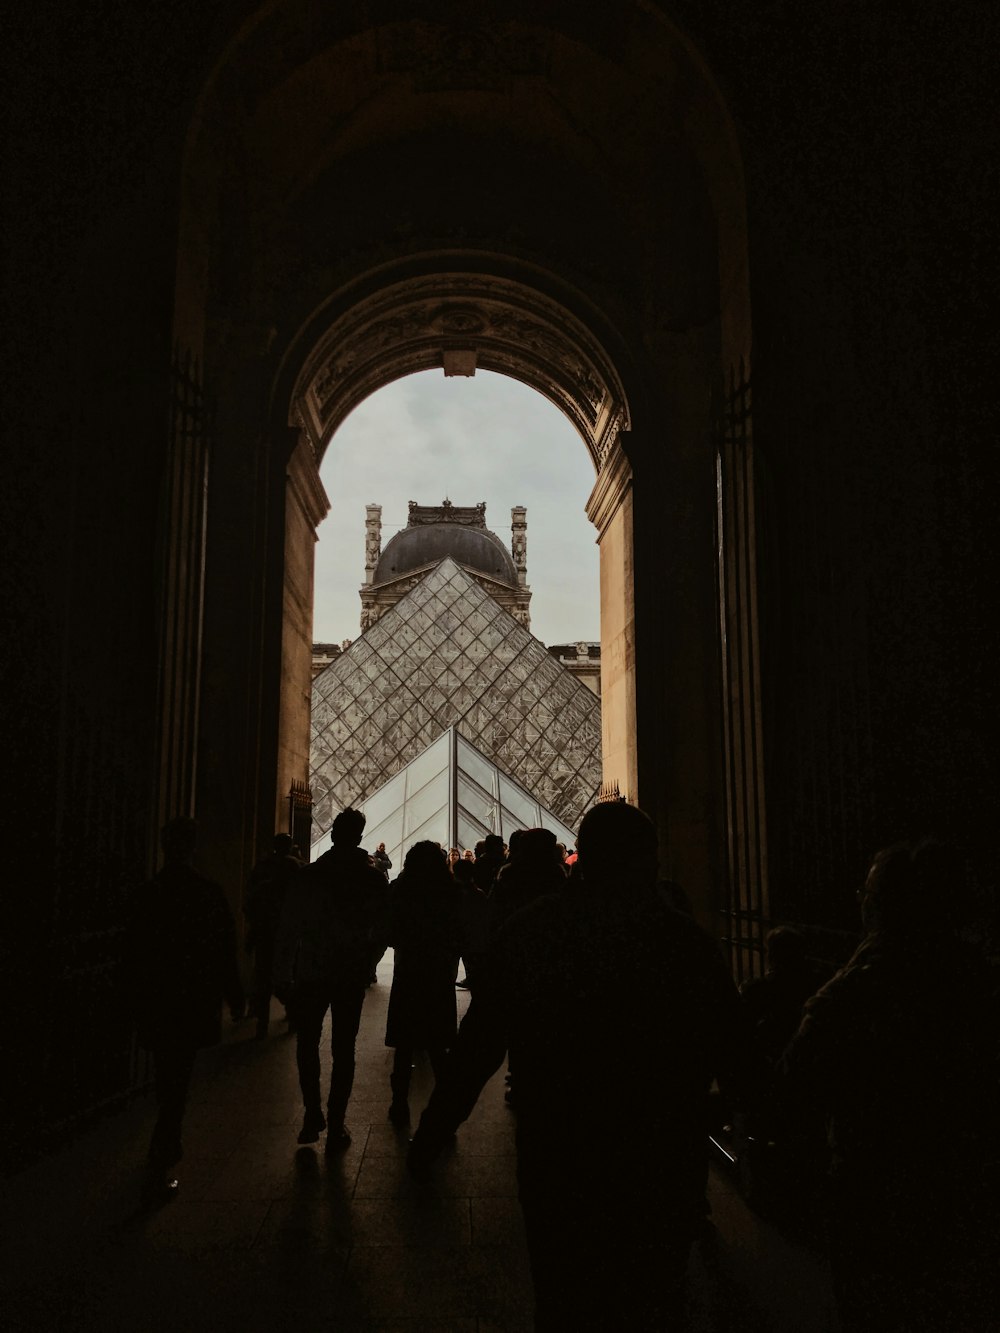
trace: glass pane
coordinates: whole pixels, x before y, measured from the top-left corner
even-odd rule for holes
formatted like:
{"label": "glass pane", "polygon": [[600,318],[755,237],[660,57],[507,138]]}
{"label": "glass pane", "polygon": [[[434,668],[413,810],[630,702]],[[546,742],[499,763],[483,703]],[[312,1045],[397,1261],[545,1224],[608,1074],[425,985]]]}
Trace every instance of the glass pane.
{"label": "glass pane", "polygon": [[408,794],[404,809],[404,832],[408,837],[412,830],[421,825],[438,811],[443,809],[447,815],[449,785],[447,772],[441,772],[412,796]]}
{"label": "glass pane", "polygon": [[390,811],[379,823],[375,824],[369,819],[365,832],[364,845],[366,850],[373,851],[383,841],[386,845],[386,851],[393,863],[393,870],[396,874],[401,863],[400,849],[403,841],[403,806],[398,806]]}
{"label": "glass pane", "polygon": [[494,796],[472,783],[460,773],[458,777],[457,797],[459,805],[485,826],[490,827],[496,822],[496,814],[497,802]]}
{"label": "glass pane", "polygon": [[385,818],[391,810],[402,806],[405,796],[405,773],[399,772],[382,786],[365,802],[364,809],[369,825]]}
{"label": "glass pane", "polygon": [[457,744],[458,770],[466,773],[486,792],[492,795],[497,795],[498,772],[464,737],[459,736]]}
{"label": "glass pane", "polygon": [[439,843],[442,847],[449,847],[449,824],[447,807],[445,806],[431,815],[422,825],[413,829],[404,836],[404,855],[415,842],[429,840]]}
{"label": "glass pane", "polygon": [[445,733],[431,746],[413,760],[407,768],[407,796],[416,793],[428,782],[437,775],[446,771],[449,749],[448,738]]}
{"label": "glass pane", "polygon": [[461,653],[461,647],[452,636],[443,640],[437,648],[438,653],[446,665],[450,666]]}
{"label": "glass pane", "polygon": [[501,800],[504,806],[512,811],[523,822],[525,827],[534,827],[538,817],[538,804],[520,790],[508,777],[501,773],[500,778],[500,788]]}
{"label": "glass pane", "polygon": [[563,843],[570,852],[575,844],[575,833],[563,824],[546,810],[542,809],[540,813],[540,826],[549,830],[554,833],[558,841]]}
{"label": "glass pane", "polygon": [[511,833],[518,830],[533,827],[536,822],[534,818],[527,823],[507,809],[501,806],[500,810],[501,818],[501,833],[505,842],[509,842]]}
{"label": "glass pane", "polygon": [[483,840],[490,833],[495,830],[483,826],[460,807],[458,813],[457,845],[463,850],[467,848],[474,848],[476,843]]}
{"label": "glass pane", "polygon": [[435,684],[428,687],[424,692],[422,696],[422,702],[423,706],[436,716],[440,715],[440,711],[445,702],[445,695]]}

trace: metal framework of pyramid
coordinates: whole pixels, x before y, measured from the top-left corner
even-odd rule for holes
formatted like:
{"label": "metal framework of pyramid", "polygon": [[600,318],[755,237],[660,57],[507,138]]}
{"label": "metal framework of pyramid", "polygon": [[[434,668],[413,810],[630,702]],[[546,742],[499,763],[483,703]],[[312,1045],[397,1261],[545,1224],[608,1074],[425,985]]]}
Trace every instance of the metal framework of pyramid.
{"label": "metal framework of pyramid", "polygon": [[359,807],[452,727],[566,827],[573,830],[598,794],[601,781],[600,701],[451,559],[447,557],[313,680],[311,770],[314,830],[328,830],[336,813],[347,806]]}
{"label": "metal framework of pyramid", "polygon": [[[471,848],[490,833],[497,833],[507,842],[515,829],[545,827],[569,848],[576,834],[451,727],[359,806],[366,815],[365,846],[371,848],[383,843],[395,869],[401,870],[405,853],[415,842],[428,839],[447,847]],[[323,850],[329,829],[314,828],[313,857]]]}

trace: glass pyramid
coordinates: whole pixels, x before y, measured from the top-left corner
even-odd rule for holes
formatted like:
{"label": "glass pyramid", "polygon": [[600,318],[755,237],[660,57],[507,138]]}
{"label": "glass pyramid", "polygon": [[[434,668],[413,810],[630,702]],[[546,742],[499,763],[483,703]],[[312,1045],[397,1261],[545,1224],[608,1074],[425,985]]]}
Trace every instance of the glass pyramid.
{"label": "glass pyramid", "polygon": [[313,680],[311,772],[314,828],[328,830],[336,813],[347,806],[360,807],[452,727],[554,817],[572,830],[597,796],[601,781],[600,701],[549,654],[544,646],[447,557]]}
{"label": "glass pyramid", "polygon": [[[506,843],[515,829],[547,827],[568,847],[572,847],[576,834],[540,805],[533,796],[492,763],[452,727],[359,805],[367,817],[364,844],[369,850],[384,842],[396,873],[401,869],[405,853],[418,840],[429,839],[447,847],[471,848],[489,833],[499,833]],[[312,846],[313,859],[325,848],[330,828],[314,825],[317,833]]]}

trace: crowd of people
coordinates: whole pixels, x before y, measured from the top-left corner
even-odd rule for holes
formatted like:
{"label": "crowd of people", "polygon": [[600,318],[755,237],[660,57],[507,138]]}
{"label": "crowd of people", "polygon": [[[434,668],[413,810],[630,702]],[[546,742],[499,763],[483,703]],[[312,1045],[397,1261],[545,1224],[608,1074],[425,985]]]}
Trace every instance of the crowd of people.
{"label": "crowd of people", "polygon": [[[396,879],[384,846],[363,850],[364,814],[346,809],[333,822],[331,849],[307,866],[286,834],[251,874],[245,897],[246,939],[255,963],[251,1003],[258,1038],[267,1036],[272,993],[283,1004],[294,1036],[304,1115],[297,1141],[340,1153],[351,1141],[346,1119],[355,1073],[355,1044],[367,989],[386,948],[394,950],[385,1042],[393,1051],[387,1115],[402,1134],[411,1131],[410,1080],[416,1051],[426,1051],[436,1081],[408,1145],[408,1167],[417,1181],[426,1179],[506,1059],[509,1102],[516,1117],[517,1171],[540,1330],[673,1328],[681,1310],[689,1248],[705,1226],[709,1128],[714,1097],[795,1151],[804,1126],[823,1125],[830,1257],[843,1330],[977,1330],[995,1327],[1000,1052],[996,974],[965,929],[959,858],[938,843],[902,844],[877,854],[859,896],[863,939],[847,964],[821,985],[801,933],[784,926],[769,932],[765,973],[738,992],[717,943],[694,922],[681,886],[659,879],[656,828],[640,810],[612,801],[586,813],[571,853],[545,828],[489,837],[468,852],[422,840],[409,848]],[[146,1195],[153,1204],[174,1188],[186,1094],[198,1047],[218,1040],[221,1003],[242,1014],[235,927],[221,890],[193,871],[194,822],[176,819],[163,830],[164,869],[137,897],[129,933],[130,982],[141,1037],[154,1054],[159,1114],[150,1148]],[[321,1090],[320,1041],[328,1015],[333,1065],[325,1104]],[[456,984],[469,989],[472,1001],[459,1027]]]}

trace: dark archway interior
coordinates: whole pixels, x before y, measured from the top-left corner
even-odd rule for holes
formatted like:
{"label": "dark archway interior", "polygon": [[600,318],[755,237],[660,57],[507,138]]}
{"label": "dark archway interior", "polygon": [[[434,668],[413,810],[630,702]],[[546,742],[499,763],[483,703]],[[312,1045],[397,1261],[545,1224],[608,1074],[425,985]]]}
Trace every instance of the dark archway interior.
{"label": "dark archway interior", "polygon": [[[992,885],[995,733],[995,461],[983,126],[993,123],[989,42],[935,2],[893,31],[878,7],[773,10],[718,3],[488,6],[282,3],[234,4],[62,12],[19,6],[11,40],[6,383],[9,399],[3,566],[9,630],[3,655],[13,856],[3,972],[13,1067],[37,1069],[13,1103],[11,1143],[35,1143],[128,1094],[143,1078],[116,986],[120,934],[129,887],[151,869],[159,820],[183,809],[198,814],[206,866],[238,902],[246,871],[273,830],[279,787],[288,487],[303,426],[288,422],[298,383],[336,322],[392,286],[467,273],[510,282],[560,305],[605,355],[629,402],[629,428],[594,506],[608,526],[608,560],[635,595],[622,652],[635,695],[632,753],[639,797],[660,827],[665,872],[682,881],[747,969],[766,921],[799,922],[824,956],[836,957],[855,926],[852,890],[873,846],[934,829],[959,841]],[[323,496],[303,483],[302,515],[321,509]],[[386,367],[408,346],[403,335],[388,345]]]}

